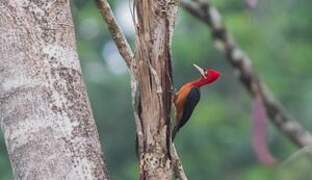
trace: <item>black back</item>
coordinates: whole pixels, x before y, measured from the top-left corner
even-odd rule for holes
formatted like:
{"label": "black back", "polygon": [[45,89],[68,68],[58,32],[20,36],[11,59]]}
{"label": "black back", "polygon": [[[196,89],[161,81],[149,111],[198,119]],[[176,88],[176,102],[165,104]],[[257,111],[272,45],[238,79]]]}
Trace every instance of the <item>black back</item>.
{"label": "black back", "polygon": [[179,121],[178,119],[178,123],[176,126],[173,131],[173,140],[178,130],[183,126],[184,126],[187,121],[188,121],[192,114],[195,107],[198,103],[200,99],[200,89],[196,87],[193,87],[190,91],[187,97],[186,96],[186,101],[184,105],[184,109],[183,112],[182,117]]}

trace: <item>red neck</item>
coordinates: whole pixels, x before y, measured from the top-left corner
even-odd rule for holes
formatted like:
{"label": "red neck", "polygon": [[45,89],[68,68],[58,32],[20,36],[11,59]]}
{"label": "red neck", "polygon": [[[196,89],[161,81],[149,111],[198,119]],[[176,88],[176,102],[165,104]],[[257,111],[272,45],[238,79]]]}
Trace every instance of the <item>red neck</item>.
{"label": "red neck", "polygon": [[201,78],[191,82],[191,86],[192,85],[195,87],[200,87],[211,84],[212,83],[216,80],[215,78],[211,78],[207,77],[209,78]]}

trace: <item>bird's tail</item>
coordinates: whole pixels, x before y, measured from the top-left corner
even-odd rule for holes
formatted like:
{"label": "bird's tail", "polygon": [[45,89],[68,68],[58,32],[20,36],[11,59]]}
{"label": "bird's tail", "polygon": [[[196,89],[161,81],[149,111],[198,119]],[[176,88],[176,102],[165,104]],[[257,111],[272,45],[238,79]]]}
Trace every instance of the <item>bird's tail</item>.
{"label": "bird's tail", "polygon": [[136,134],[135,139],[135,151],[137,159],[139,159],[139,153],[138,150],[139,152],[138,141],[138,137]]}
{"label": "bird's tail", "polygon": [[179,129],[178,127],[175,127],[172,132],[172,142],[174,140],[177,133]]}

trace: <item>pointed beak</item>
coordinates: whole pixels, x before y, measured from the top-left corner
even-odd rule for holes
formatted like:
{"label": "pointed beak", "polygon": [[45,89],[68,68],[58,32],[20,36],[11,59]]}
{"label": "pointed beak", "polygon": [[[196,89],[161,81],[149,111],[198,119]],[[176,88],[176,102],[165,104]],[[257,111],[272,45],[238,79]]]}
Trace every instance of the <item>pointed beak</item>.
{"label": "pointed beak", "polygon": [[203,69],[197,65],[195,64],[192,65],[200,72],[200,74],[204,77],[205,77],[205,73]]}

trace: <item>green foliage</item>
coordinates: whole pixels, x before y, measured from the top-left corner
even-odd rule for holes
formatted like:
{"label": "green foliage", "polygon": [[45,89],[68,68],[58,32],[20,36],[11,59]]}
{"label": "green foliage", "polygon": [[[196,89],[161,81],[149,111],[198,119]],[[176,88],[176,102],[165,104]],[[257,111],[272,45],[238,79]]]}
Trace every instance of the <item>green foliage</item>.
{"label": "green foliage", "polygon": [[[234,76],[232,71],[222,55],[212,45],[209,28],[180,9],[173,41],[173,56],[174,82],[176,90],[184,83],[198,77],[198,73],[192,68],[193,63],[217,69],[222,72],[222,77],[214,86],[202,88],[202,98],[190,121],[177,136],[176,145],[187,173],[190,179],[253,180],[286,179],[286,177],[297,177],[290,175],[288,169],[296,168],[292,166],[282,167],[286,170],[275,167],[264,167],[257,162],[251,148],[250,142],[250,100],[245,91]],[[311,1],[307,0],[282,2],[264,0],[259,2],[257,9],[251,11],[245,7],[243,0],[213,0],[216,6],[220,9],[228,28],[239,44],[251,58],[260,77],[265,80],[274,93],[286,106],[293,115],[298,118],[305,127],[312,129],[312,121],[308,121],[312,115],[310,108],[312,104],[312,82],[310,73],[312,68],[312,45],[311,41],[312,21],[310,13]],[[131,106],[129,78],[125,66],[111,41],[111,37],[93,1],[86,1],[78,0],[73,2],[73,8],[77,36],[78,50],[85,80],[108,166],[112,179],[121,180],[129,180],[138,179],[137,159],[135,155],[135,128]],[[297,149],[271,125],[269,136],[270,150],[282,161]],[[12,179],[11,170],[3,138],[0,138],[0,180]],[[128,1],[112,0],[111,3],[118,17],[122,16],[120,7],[128,6]],[[135,34],[129,29],[127,35],[132,42]]]}
{"label": "green foliage", "polygon": [[312,170],[311,172],[312,164],[312,151],[311,147],[306,147],[296,152],[285,161],[276,171],[274,175],[274,179],[279,180],[277,179],[290,180],[304,180],[311,179],[312,175]]}

